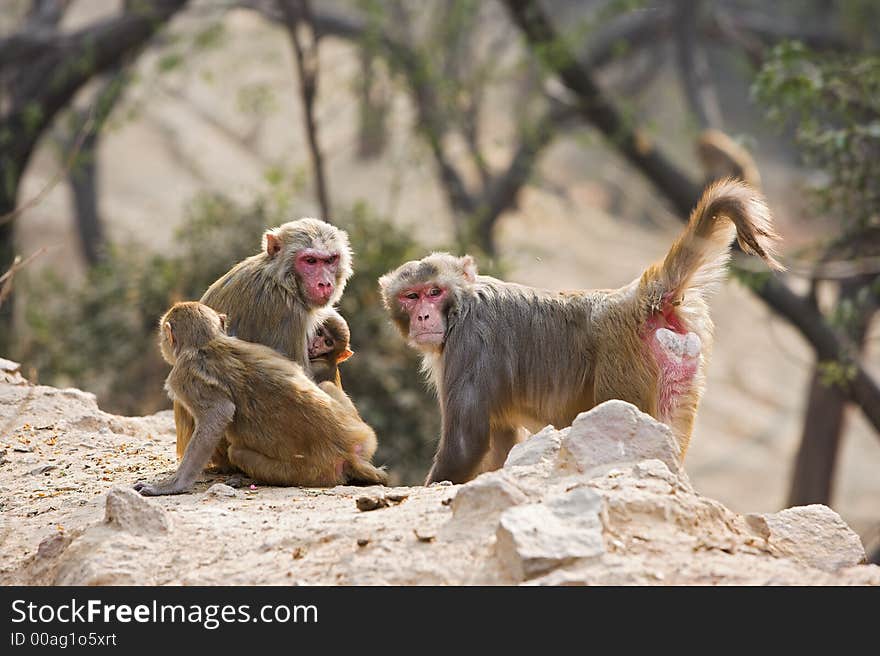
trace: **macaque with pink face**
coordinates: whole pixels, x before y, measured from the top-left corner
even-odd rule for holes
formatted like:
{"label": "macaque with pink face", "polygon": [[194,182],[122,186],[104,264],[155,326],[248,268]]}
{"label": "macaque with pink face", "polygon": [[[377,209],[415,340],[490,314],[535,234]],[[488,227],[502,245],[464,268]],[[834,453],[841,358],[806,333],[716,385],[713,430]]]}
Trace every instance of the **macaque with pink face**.
{"label": "macaque with pink face", "polygon": [[534,432],[549,423],[559,428],[570,425],[577,414],[611,398],[627,401],[671,427],[684,458],[704,384],[705,368],[712,347],[712,327],[706,297],[724,274],[734,235],[745,252],[757,254],[773,269],[783,268],[774,258],[775,235],[767,206],[758,191],[732,178],[709,186],[691,215],[690,222],[663,261],[648,267],[640,277],[619,289],[558,292],[533,288],[479,275],[473,257],[437,253],[402,265],[379,280],[385,306],[404,338],[423,354],[424,366],[438,394],[443,430],[427,483],[447,480],[461,484],[482,471],[500,467],[524,426]]}
{"label": "macaque with pink face", "polygon": [[[227,316],[227,333],[242,340],[270,347],[310,373],[307,340],[324,309],[331,307],[339,300],[352,273],[352,255],[347,234],[328,223],[314,218],[302,218],[268,230],[263,234],[261,251],[237,264],[208,288],[200,302]],[[177,445],[178,457],[182,457],[194,429],[192,419],[179,404],[174,403],[178,436]],[[229,469],[223,453],[226,444],[221,445],[211,462],[221,470]]]}
{"label": "macaque with pink face", "polygon": [[309,339],[308,354],[313,379],[318,383],[329,381],[335,383],[341,391],[342,387],[338,368],[341,363],[349,359],[354,353],[350,347],[350,330],[346,321],[335,309],[327,308],[321,312],[312,337]]}

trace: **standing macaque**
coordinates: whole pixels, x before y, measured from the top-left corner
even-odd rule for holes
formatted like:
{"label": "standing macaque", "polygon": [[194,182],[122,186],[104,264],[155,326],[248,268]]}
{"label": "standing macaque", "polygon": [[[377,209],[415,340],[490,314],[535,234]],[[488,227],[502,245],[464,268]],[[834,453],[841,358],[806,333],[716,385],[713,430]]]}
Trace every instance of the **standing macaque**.
{"label": "standing macaque", "polygon": [[314,384],[301,367],[269,347],[240,340],[225,333],[227,317],[198,302],[177,303],[160,319],[160,346],[164,359],[173,366],[165,385],[168,394],[195,419],[195,429],[177,470],[170,478],[151,484],[140,482],[134,488],[146,496],[187,493],[224,437],[228,444],[228,461],[251,478],[273,485],[330,486],[341,484],[385,484],[386,473],[370,464],[377,445],[374,431],[362,421],[351,403],[332,383]]}
{"label": "standing macaque", "polygon": [[315,329],[308,343],[308,354],[312,377],[318,383],[329,381],[333,382],[342,390],[341,379],[338,368],[340,364],[350,358],[354,353],[350,347],[350,331],[347,322],[336,310],[330,308],[322,312]]}
{"label": "standing macaque", "polygon": [[[326,222],[312,218],[303,218],[266,231],[263,237],[261,252],[240,262],[210,286],[199,301],[228,316],[228,333],[243,340],[268,346],[308,371],[307,339],[322,308],[330,307],[338,301],[352,272],[352,257],[347,234]],[[182,458],[194,429],[193,420],[180,403],[174,402],[174,413],[177,435],[177,455]],[[225,457],[226,446],[222,442],[211,463],[220,471],[232,469]]]}
{"label": "standing macaque", "polygon": [[523,425],[534,431],[547,424],[566,427],[581,412],[609,399],[623,399],[671,426],[685,457],[705,379],[705,368],[711,349],[713,328],[705,296],[724,276],[734,233],[744,251],[761,256],[773,270],[784,269],[774,257],[776,239],[769,211],[760,194],[742,182],[726,179],[707,188],[683,232],[662,262],[649,267],[639,278],[619,289],[569,292],[544,291],[479,275],[473,258],[438,253],[405,264],[379,279],[383,300],[401,334],[423,354],[425,367],[438,393],[443,430],[428,483],[445,480],[463,483],[488,464],[500,467],[517,438],[516,427]]}

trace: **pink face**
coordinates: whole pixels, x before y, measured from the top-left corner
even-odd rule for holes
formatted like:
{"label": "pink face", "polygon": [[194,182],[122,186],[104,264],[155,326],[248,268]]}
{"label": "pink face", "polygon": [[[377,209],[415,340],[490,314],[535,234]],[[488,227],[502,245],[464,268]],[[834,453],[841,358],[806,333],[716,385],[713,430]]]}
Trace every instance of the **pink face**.
{"label": "pink face", "polygon": [[404,290],[398,297],[399,304],[409,316],[409,338],[417,344],[426,345],[439,345],[443,343],[445,328],[444,304],[448,293],[446,289],[434,284],[428,284]]}
{"label": "pink face", "polygon": [[302,283],[309,301],[314,306],[318,307],[326,305],[331,298],[336,286],[336,281],[339,264],[339,253],[331,253],[310,249],[305,249],[298,252],[295,259],[294,268]]}
{"label": "pink face", "polygon": [[332,352],[335,346],[335,342],[326,332],[323,328],[318,328],[316,332],[315,336],[309,346],[308,351],[309,358],[316,358],[326,354]]}

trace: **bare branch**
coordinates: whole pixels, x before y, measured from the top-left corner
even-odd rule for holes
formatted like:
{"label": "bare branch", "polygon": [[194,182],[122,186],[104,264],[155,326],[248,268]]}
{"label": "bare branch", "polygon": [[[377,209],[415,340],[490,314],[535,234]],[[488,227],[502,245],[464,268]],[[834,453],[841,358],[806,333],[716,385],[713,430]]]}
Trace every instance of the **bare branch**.
{"label": "bare branch", "polygon": [[36,258],[46,252],[47,247],[42,247],[23,260],[20,255],[15,257],[9,269],[2,275],[0,275],[0,303],[1,307],[12,291],[14,278],[17,272],[26,266]]}
{"label": "bare branch", "polygon": [[[315,178],[317,195],[323,218],[330,221],[332,216],[327,187],[323,157],[318,141],[318,131],[315,113],[315,102],[318,88],[319,70],[318,45],[320,34],[315,24],[309,0],[277,0],[284,19],[283,22],[292,44],[299,74],[300,90],[304,111],[306,132]],[[304,45],[301,38],[299,28],[300,24],[304,25],[308,34],[308,42]]]}
{"label": "bare branch", "polygon": [[723,126],[721,107],[711,79],[711,73],[706,54],[697,41],[697,23],[703,3],[690,0],[678,0],[677,17],[675,24],[675,36],[679,74],[688,102],[702,129],[711,128],[721,130]]}

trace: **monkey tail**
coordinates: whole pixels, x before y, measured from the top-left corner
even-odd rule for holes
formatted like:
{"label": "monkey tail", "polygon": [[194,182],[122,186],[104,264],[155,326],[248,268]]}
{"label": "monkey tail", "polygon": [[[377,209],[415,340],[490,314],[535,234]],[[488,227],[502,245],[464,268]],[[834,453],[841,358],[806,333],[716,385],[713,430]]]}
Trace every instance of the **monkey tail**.
{"label": "monkey tail", "polygon": [[647,269],[640,280],[640,288],[651,300],[656,309],[660,309],[658,303],[677,303],[689,291],[702,294],[709,291],[723,279],[734,233],[739,244],[744,252],[760,256],[772,270],[784,270],[784,266],[777,260],[775,247],[779,237],[773,229],[770,212],[762,195],[744,182],[728,178],[713,183],[706,189],[696,207],[692,212],[686,229],[673,245],[663,262]]}
{"label": "monkey tail", "polygon": [[351,485],[387,485],[388,481],[388,476],[386,471],[382,468],[376,467],[369,462],[355,456],[347,461],[345,466],[346,482]]}

